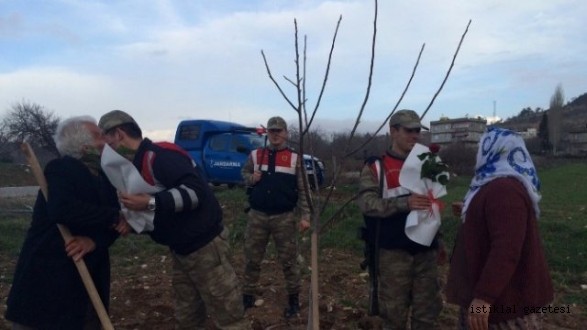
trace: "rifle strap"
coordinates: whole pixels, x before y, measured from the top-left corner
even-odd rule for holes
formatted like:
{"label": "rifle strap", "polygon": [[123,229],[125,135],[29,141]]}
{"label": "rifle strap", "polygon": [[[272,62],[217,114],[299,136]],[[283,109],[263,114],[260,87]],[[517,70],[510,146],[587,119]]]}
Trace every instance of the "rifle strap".
{"label": "rifle strap", "polygon": [[[257,168],[260,173],[261,171],[261,175],[263,175],[262,170],[263,161],[266,153],[267,145],[267,135],[265,135],[263,149],[262,148],[261,158],[258,164]],[[247,190],[245,194],[250,195],[254,185],[256,184],[251,185],[247,186]],[[250,206],[243,211],[247,214],[250,209]],[[255,169],[253,167],[253,173]]]}
{"label": "rifle strap", "polygon": [[[377,219],[376,224],[375,233],[374,256],[377,273],[379,273],[379,257],[380,235],[381,219]],[[384,185],[385,174],[384,163],[384,156],[379,161],[379,180],[380,198],[383,199],[384,191],[383,193]]]}
{"label": "rifle strap", "polygon": [[[371,284],[370,304],[369,309],[369,315],[379,315],[379,296],[378,292],[379,275],[379,253],[380,237],[381,223],[382,219],[375,219],[375,236],[372,253],[372,262],[370,275],[372,275]],[[385,172],[383,159],[379,159],[379,179],[380,197],[382,200],[384,195],[383,192],[384,178]]]}
{"label": "rifle strap", "polygon": [[263,150],[262,151],[261,158],[258,165],[258,171],[262,172],[262,166],[266,152],[267,148],[267,135],[265,135],[264,142]]}

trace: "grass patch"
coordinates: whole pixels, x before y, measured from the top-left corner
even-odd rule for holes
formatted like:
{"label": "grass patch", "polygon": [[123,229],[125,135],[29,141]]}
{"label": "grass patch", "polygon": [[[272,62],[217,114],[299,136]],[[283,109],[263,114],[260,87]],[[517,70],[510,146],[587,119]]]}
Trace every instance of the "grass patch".
{"label": "grass patch", "polygon": [[[325,229],[320,237],[320,247],[325,248],[330,248],[347,250],[362,254],[364,243],[358,239],[358,231],[361,226],[363,226],[363,217],[360,211],[356,205],[352,203],[339,213],[336,217],[332,219],[332,223]],[[321,219],[331,219],[341,205],[330,205],[325,211]]]}
{"label": "grass patch", "polygon": [[539,223],[549,266],[556,286],[566,293],[561,298],[562,304],[571,304],[575,303],[587,307],[587,292],[581,289],[581,285],[587,284],[587,225],[585,221],[587,217],[587,176],[587,164],[576,163],[549,169],[539,172],[542,183],[541,217]]}
{"label": "grass patch", "polygon": [[37,185],[37,184],[28,166],[20,164],[17,164],[0,162],[0,182],[3,183],[2,186],[24,186]]}
{"label": "grass patch", "polygon": [[11,216],[7,217],[3,217],[0,221],[0,250],[2,254],[8,257],[16,257],[20,253],[20,249],[25,237],[27,229],[29,228],[30,220],[21,216]]}

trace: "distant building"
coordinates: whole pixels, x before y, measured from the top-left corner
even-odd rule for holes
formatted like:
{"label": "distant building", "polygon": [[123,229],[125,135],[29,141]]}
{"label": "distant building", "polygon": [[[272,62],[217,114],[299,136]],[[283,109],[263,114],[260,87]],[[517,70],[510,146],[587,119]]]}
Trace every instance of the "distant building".
{"label": "distant building", "polygon": [[569,131],[565,136],[563,141],[567,152],[571,155],[587,155],[587,127],[581,128]]}
{"label": "distant building", "polygon": [[532,127],[530,127],[525,130],[526,131],[521,131],[517,132],[522,136],[523,139],[528,139],[532,138],[537,137],[538,133],[538,132],[537,128]]}
{"label": "distant building", "polygon": [[481,135],[485,132],[487,125],[486,119],[480,118],[460,118],[454,119],[442,118],[437,121],[431,121],[430,124],[431,143],[442,145],[446,145],[456,143],[461,143],[476,147],[480,139]]}

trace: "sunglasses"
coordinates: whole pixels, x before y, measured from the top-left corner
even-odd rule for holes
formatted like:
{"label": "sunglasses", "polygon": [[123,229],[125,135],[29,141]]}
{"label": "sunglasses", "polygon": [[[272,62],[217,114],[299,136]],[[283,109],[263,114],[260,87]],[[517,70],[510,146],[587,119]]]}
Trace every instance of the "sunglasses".
{"label": "sunglasses", "polygon": [[282,129],[269,129],[267,130],[271,133],[280,133],[284,130]]}

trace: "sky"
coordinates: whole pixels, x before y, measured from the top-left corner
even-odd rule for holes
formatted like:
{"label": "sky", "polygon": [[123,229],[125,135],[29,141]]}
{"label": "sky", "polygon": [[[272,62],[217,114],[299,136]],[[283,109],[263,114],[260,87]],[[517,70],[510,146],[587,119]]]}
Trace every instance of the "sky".
{"label": "sky", "polygon": [[[231,121],[250,126],[263,125],[270,116],[281,115],[291,124],[297,123],[297,114],[270,79],[260,51],[265,53],[271,73],[290,99],[296,103],[297,95],[292,83],[296,77],[294,20],[297,21],[300,56],[306,39],[306,97],[308,110],[315,109],[337,21],[342,17],[333,53],[326,87],[312,128],[326,133],[345,132],[351,129],[365,99],[368,84],[375,3],[369,0],[151,0],[98,1],[94,0],[0,0],[0,119],[15,105],[24,101],[38,104],[63,119],[77,115],[90,115],[96,118],[113,109],[121,109],[134,116],[146,135],[156,140],[172,140],[178,123],[186,119],[210,119]],[[426,123],[444,117],[478,116],[507,118],[517,114],[525,107],[546,109],[557,85],[562,85],[566,101],[587,92],[587,44],[583,41],[587,32],[587,0],[495,0],[475,1],[453,0],[379,0],[373,76],[368,100],[361,118],[359,132],[374,132],[395,106],[410,77],[421,47],[426,45],[413,80],[399,107],[413,109],[422,114],[443,81],[469,20],[471,24],[447,82],[424,119]]]}

